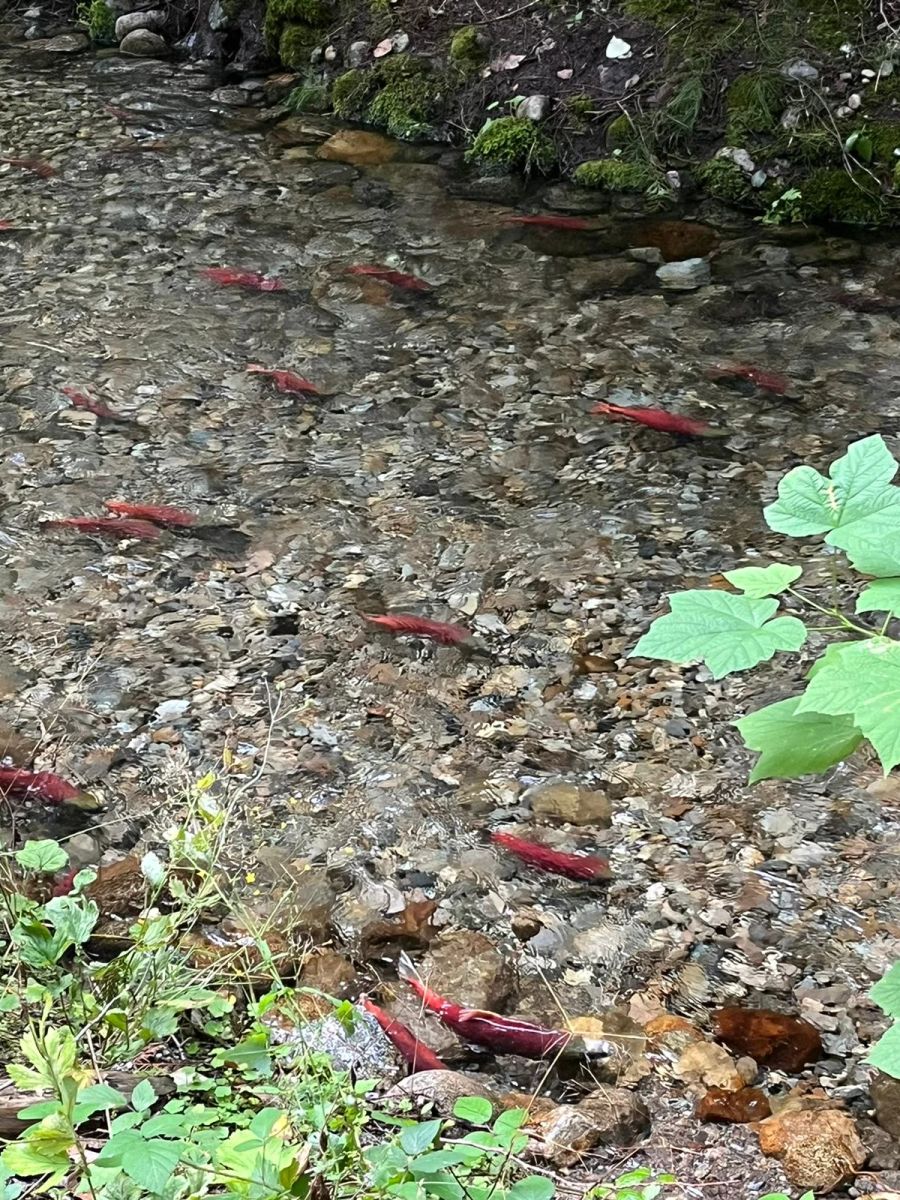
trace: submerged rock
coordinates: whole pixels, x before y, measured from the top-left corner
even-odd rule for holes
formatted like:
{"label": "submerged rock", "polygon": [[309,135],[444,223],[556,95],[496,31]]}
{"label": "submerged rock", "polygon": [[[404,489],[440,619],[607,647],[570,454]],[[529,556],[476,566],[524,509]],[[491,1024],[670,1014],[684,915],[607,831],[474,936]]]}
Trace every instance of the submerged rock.
{"label": "submerged rock", "polygon": [[343,130],[334,134],[325,141],[319,149],[318,156],[323,159],[345,163],[352,165],[377,166],[393,161],[397,157],[399,150],[398,144],[380,135],[360,130]]}
{"label": "submerged rock", "polygon": [[607,828],[611,821],[611,803],[605,792],[568,783],[558,783],[539,786],[527,795],[525,799],[530,799],[535,816],[555,818],[564,822],[578,826],[592,824]]}
{"label": "submerged rock", "polygon": [[505,957],[487,936],[476,932],[462,931],[442,934],[436,939],[422,963],[421,973],[432,989],[449,1000],[473,1008],[501,1011],[514,995],[515,981],[513,970]]}

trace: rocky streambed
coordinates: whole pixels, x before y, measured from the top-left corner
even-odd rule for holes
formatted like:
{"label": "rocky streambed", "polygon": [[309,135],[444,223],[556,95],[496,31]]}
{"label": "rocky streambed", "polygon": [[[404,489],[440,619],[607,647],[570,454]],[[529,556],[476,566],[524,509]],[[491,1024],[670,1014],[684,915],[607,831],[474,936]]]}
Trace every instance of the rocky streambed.
{"label": "rocky streambed", "polygon": [[[553,1127],[554,1165],[598,1176],[646,1160],[684,1180],[685,1195],[726,1196],[740,1177],[749,1197],[791,1183],[895,1191],[900,1177],[895,1095],[861,1060],[883,1025],[865,992],[898,955],[898,788],[858,759],[824,780],[745,786],[748,762],[729,721],[748,705],[781,697],[802,674],[803,662],[732,682],[626,656],[670,591],[782,549],[759,515],[782,472],[802,460],[822,467],[859,435],[897,429],[897,246],[739,222],[595,216],[574,230],[515,224],[519,211],[467,191],[453,151],[401,145],[311,119],[231,103],[199,67],[113,58],[60,60],[20,46],[0,51],[0,246],[4,285],[0,346],[0,630],[0,715],[9,754],[77,781],[105,802],[102,816],[26,803],[8,836],[63,836],[76,863],[114,864],[130,848],[156,844],[182,810],[185,785],[212,769],[237,782],[242,800],[229,865],[260,912],[282,911],[320,949],[303,978],[338,993],[375,989],[451,1066],[480,1071],[491,1088],[534,1088],[546,1072],[473,1052],[418,1011],[394,976],[398,949],[410,949],[434,988],[459,1001],[558,1024],[563,1013],[620,1040],[628,1051],[613,1073],[544,1082],[545,1095],[576,1105],[588,1091],[619,1089],[622,1119]],[[801,1016],[822,1039],[814,1058],[772,1059],[714,1041],[712,1012],[731,1005]],[[115,542],[46,521],[104,514],[108,499],[178,506],[198,514],[194,527]],[[612,880],[591,886],[539,874],[488,844],[497,829],[610,858]],[[711,422],[728,436],[694,443],[607,422],[589,411],[595,402],[655,404]],[[794,1128],[761,1136],[754,1126],[699,1121],[695,1105],[751,1083],[773,1111],[794,1112]],[[466,625],[476,642],[460,648],[389,635],[365,617],[398,611]],[[787,376],[784,395],[720,373],[723,360]],[[316,389],[285,390],[250,365],[291,371]],[[566,193],[548,188],[527,201],[531,213],[564,208]],[[208,267],[255,275],[256,287],[221,286]],[[805,543],[790,551],[814,573],[827,567]]]}

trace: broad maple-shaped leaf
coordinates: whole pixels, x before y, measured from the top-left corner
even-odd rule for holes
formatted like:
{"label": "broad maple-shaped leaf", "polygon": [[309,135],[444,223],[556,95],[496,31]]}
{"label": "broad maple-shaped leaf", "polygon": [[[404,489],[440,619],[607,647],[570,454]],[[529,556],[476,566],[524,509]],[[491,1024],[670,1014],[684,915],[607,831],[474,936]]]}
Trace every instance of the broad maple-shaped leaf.
{"label": "broad maple-shaped leaf", "polygon": [[783,591],[798,579],[802,573],[802,567],[777,563],[764,567],[746,567],[724,573],[724,578],[746,595],[752,598],[759,598],[776,595]]}
{"label": "broad maple-shaped leaf", "polygon": [[900,963],[894,963],[882,979],[874,985],[869,994],[870,999],[879,1006],[886,1015],[895,1018],[900,1018]]}
{"label": "broad maple-shaped leaf", "polygon": [[900,488],[890,484],[898,466],[880,435],[873,435],[850,445],[845,455],[832,464],[827,478],[810,466],[795,467],[779,483],[777,501],[763,510],[766,521],[774,531],[794,536],[805,536],[826,533],[825,543],[844,550],[857,570],[877,576],[900,575]]}
{"label": "broad maple-shaped leaf", "polygon": [[761,752],[748,781],[752,783],[769,778],[795,778],[806,774],[820,773],[849,756],[863,740],[863,735],[850,717],[829,715],[815,712],[797,712],[801,697],[794,697],[762,708],[735,722],[747,748]]}
{"label": "broad maple-shaped leaf", "polygon": [[798,650],[806,640],[807,631],[802,621],[790,616],[775,617],[778,607],[776,599],[757,599],[714,590],[697,590],[676,593],[670,597],[671,612],[656,620],[632,651],[632,656],[660,658],[683,663],[702,660],[716,679],[737,671],[745,670],[771,658],[778,650]]}
{"label": "broad maple-shaped leaf", "polygon": [[796,711],[848,716],[872,744],[882,764],[885,774],[900,762],[900,643],[884,638],[871,638],[864,641],[843,645],[835,649],[811,678]]}
{"label": "broad maple-shaped leaf", "polygon": [[855,609],[856,613],[863,613],[873,611],[900,613],[900,578],[890,577],[876,580],[866,588],[857,599]]}
{"label": "broad maple-shaped leaf", "polygon": [[880,1070],[896,1079],[900,1077],[900,1023],[895,1023],[887,1030],[871,1049],[866,1061]]}

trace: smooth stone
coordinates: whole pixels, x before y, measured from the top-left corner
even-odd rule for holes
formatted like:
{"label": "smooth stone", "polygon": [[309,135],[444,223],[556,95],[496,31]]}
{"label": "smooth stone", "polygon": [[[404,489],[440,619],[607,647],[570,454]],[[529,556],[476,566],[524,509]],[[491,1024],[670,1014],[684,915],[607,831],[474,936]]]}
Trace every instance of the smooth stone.
{"label": "smooth stone", "polygon": [[656,272],[656,277],[663,286],[675,290],[694,290],[710,282],[710,267],[708,261],[704,258],[693,258],[684,260],[666,263],[658,268]]}
{"label": "smooth stone", "polygon": [[121,42],[131,32],[141,29],[151,29],[156,30],[162,28],[165,22],[165,14],[159,10],[148,10],[128,13],[121,16],[115,22],[115,34],[117,41]]}
{"label": "smooth stone", "polygon": [[121,54],[140,57],[162,57],[168,54],[168,47],[165,39],[158,34],[146,28],[140,28],[134,30],[126,35],[120,44],[119,49]]}
{"label": "smooth stone", "polygon": [[378,166],[392,161],[398,155],[398,145],[381,135],[357,130],[341,130],[328,138],[319,149],[318,156],[323,159],[347,163],[353,165]]}

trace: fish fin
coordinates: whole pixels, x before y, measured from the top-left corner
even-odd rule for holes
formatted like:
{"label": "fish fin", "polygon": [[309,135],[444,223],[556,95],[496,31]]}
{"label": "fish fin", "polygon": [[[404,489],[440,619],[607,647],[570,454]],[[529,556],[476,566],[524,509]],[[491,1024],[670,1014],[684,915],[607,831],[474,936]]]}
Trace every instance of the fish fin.
{"label": "fish fin", "polygon": [[420,979],[418,973],[413,963],[405,951],[401,951],[398,960],[397,968],[400,978],[407,981]]}

